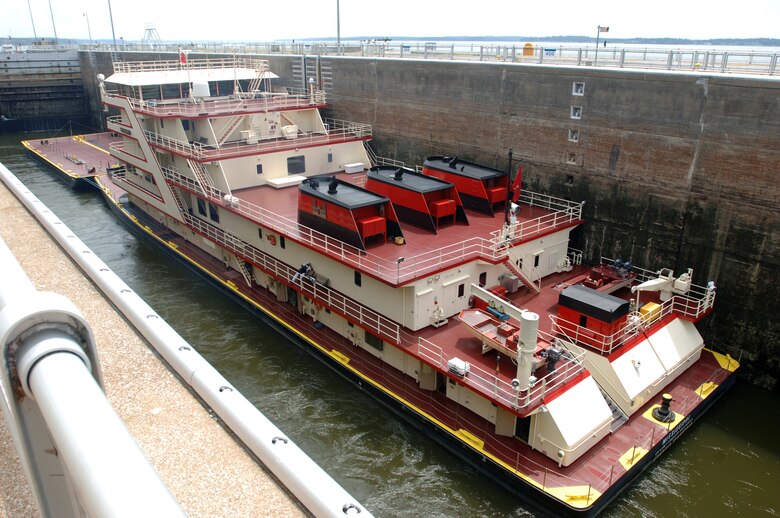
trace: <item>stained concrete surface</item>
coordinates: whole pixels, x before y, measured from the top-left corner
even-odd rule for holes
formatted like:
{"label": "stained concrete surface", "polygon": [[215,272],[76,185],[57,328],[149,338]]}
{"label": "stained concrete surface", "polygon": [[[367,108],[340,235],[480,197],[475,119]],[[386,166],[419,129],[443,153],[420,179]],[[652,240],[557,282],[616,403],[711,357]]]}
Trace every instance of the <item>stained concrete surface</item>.
{"label": "stained concrete surface", "polygon": [[[124,319],[72,262],[7,188],[0,181],[0,236],[7,244],[38,290],[58,292],[74,301],[92,326],[109,401],[186,514],[190,516],[304,516],[305,512],[205,409],[156,356]],[[0,517],[37,517],[38,512],[4,419],[0,419]]]}

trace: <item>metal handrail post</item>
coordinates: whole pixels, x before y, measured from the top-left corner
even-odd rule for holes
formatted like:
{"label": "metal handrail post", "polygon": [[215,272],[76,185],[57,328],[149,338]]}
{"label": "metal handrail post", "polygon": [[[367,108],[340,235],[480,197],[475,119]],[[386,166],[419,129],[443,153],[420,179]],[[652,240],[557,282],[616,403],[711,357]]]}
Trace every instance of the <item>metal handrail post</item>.
{"label": "metal handrail post", "polygon": [[106,400],[91,331],[88,324],[72,302],[57,294],[37,291],[4,242],[0,239],[0,379],[3,396],[0,401],[23,468],[42,515],[62,517],[101,516],[135,516],[160,513],[172,516],[183,516],[178,505],[147,461],[119,418]]}

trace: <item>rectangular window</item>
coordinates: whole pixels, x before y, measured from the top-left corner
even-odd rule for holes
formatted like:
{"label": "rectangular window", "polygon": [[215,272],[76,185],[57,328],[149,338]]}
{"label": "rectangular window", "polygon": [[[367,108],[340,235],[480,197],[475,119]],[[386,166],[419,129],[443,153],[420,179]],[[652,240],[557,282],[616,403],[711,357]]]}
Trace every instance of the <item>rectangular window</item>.
{"label": "rectangular window", "polygon": [[305,173],[305,156],[303,155],[292,157],[287,158],[288,174],[289,175]]}
{"label": "rectangular window", "polygon": [[262,175],[263,173],[263,165],[261,164],[257,164],[256,167],[256,172],[258,175]]}
{"label": "rectangular window", "polygon": [[164,119],[160,119],[160,127],[163,128],[164,128]]}
{"label": "rectangular window", "polygon": [[479,276],[479,285],[482,287],[486,286],[487,278],[487,274],[486,272],[482,272]]}
{"label": "rectangular window", "polygon": [[197,201],[198,211],[200,215],[205,216],[207,215],[206,208],[206,201],[200,198],[197,198]]}
{"label": "rectangular window", "polygon": [[540,255],[535,255],[534,258],[534,268],[538,268],[540,263]]}
{"label": "rectangular window", "polygon": [[188,131],[190,128],[189,120],[183,119],[182,122],[182,126],[185,131]]}
{"label": "rectangular window", "polygon": [[572,95],[575,96],[584,96],[585,83],[583,82],[574,82],[572,86]]}
{"label": "rectangular window", "polygon": [[383,349],[383,340],[380,338],[365,330],[365,343],[370,346],[380,351],[384,350]]}
{"label": "rectangular window", "polygon": [[567,158],[567,163],[572,164],[576,164],[576,154],[574,153],[568,153]]}
{"label": "rectangular window", "polygon": [[215,222],[219,223],[219,216],[218,207],[212,203],[208,203],[209,215],[210,219]]}
{"label": "rectangular window", "polygon": [[327,161],[328,163],[332,163],[333,161],[333,155],[332,153],[328,153],[327,156]]}
{"label": "rectangular window", "polygon": [[263,233],[262,228],[258,227],[258,236],[261,240],[263,237]]}
{"label": "rectangular window", "polygon": [[568,140],[571,142],[578,142],[579,140],[579,130],[575,129],[570,129],[569,131],[569,135]]}
{"label": "rectangular window", "polygon": [[286,248],[286,244],[284,236],[279,235],[280,248],[284,249]]}
{"label": "rectangular window", "polygon": [[362,277],[361,272],[357,271],[355,271],[354,274],[354,282],[356,286],[362,286]]}
{"label": "rectangular window", "polygon": [[465,292],[465,284],[459,284],[458,287],[458,296],[459,298],[464,296]]}
{"label": "rectangular window", "polygon": [[570,118],[575,119],[581,119],[582,115],[582,107],[580,106],[571,106],[570,113]]}

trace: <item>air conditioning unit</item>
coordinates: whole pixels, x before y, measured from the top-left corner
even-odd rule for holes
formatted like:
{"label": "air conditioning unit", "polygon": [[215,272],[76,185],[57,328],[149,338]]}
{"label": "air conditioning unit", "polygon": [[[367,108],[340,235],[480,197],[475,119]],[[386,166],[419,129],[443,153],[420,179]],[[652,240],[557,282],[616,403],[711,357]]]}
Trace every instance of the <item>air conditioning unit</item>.
{"label": "air conditioning unit", "polygon": [[233,207],[234,208],[239,206],[239,202],[240,202],[239,198],[229,194],[225,194],[224,196],[224,200],[229,207]]}
{"label": "air conditioning unit", "polygon": [[470,369],[470,364],[456,357],[448,360],[448,370],[453,373],[457,375],[462,377],[466,376]]}

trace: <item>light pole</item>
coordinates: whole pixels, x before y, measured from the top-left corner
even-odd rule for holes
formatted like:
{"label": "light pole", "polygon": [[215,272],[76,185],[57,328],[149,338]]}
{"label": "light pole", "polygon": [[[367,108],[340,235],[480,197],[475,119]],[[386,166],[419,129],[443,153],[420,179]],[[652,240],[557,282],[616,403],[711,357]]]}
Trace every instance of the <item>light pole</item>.
{"label": "light pole", "polygon": [[51,4],[51,0],[49,0],[49,4],[51,17],[54,31],[55,45],[58,44],[58,38],[57,34],[56,27],[54,20],[53,12]]}
{"label": "light pole", "polygon": [[90,24],[89,20],[88,13],[84,12],[83,15],[86,19],[87,27],[88,27],[89,41],[90,45],[92,45],[92,40]]}
{"label": "light pole", "polygon": [[116,50],[116,38],[114,28],[113,18],[110,0],[108,0],[108,3],[110,18],[112,33],[113,42],[114,50]]}
{"label": "light pole", "polygon": [[609,32],[609,26],[602,26],[598,25],[597,28],[596,50],[595,52],[594,65],[598,64],[597,63],[598,53],[599,43],[600,33],[605,32]]}
{"label": "light pole", "polygon": [[32,13],[30,2],[30,0],[27,1],[28,5],[28,9],[30,13],[30,16],[35,40],[37,40],[37,34],[34,23],[34,19]]}
{"label": "light pole", "polygon": [[336,0],[337,6],[337,51],[338,55],[341,55],[341,51],[340,30],[340,1]]}
{"label": "light pole", "polygon": [[405,259],[404,257],[400,257],[396,260],[397,264],[397,282],[401,281],[400,280],[400,265]]}

